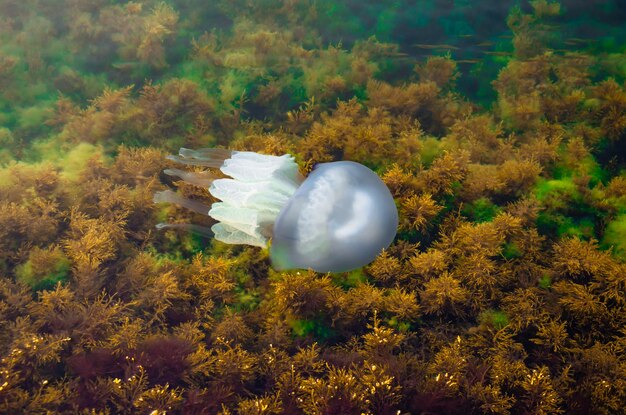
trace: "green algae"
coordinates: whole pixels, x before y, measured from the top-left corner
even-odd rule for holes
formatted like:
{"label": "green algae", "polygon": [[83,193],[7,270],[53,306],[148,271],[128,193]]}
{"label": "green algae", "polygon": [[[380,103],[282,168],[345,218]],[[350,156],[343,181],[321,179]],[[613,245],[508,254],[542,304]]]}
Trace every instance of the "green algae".
{"label": "green algae", "polygon": [[626,259],[626,215],[620,214],[607,224],[604,233],[601,243],[606,249],[610,249],[616,256],[622,259]]}
{"label": "green algae", "polygon": [[492,202],[487,198],[483,197],[471,202],[464,205],[461,212],[474,222],[487,222],[492,220],[497,214],[501,212],[501,208]]}
{"label": "green algae", "polygon": [[542,275],[538,282],[539,289],[540,288],[546,290],[550,289],[550,288],[552,284],[552,280],[550,276],[546,274]]}
{"label": "green algae", "polygon": [[489,325],[498,330],[505,328],[509,323],[509,319],[505,312],[498,310],[486,310],[477,317],[480,323]]}
{"label": "green algae", "polygon": [[53,289],[56,284],[68,281],[69,274],[71,265],[69,260],[60,250],[54,250],[49,258],[46,258],[46,263],[43,268],[41,264],[34,265],[33,259],[30,259],[16,268],[15,273],[17,280],[31,287],[35,291],[48,290]]}

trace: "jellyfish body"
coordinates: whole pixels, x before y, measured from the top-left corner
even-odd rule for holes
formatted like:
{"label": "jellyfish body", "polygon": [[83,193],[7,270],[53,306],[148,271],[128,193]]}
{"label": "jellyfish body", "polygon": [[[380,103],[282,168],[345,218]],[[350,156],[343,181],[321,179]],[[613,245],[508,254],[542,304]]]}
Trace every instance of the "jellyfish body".
{"label": "jellyfish body", "polygon": [[[179,156],[170,156],[172,160],[187,164],[216,167],[232,178],[214,179],[200,177],[201,173],[193,173],[170,169],[165,172],[197,185],[206,185],[210,181],[209,192],[220,201],[209,207],[200,207],[170,191],[160,192],[155,195],[155,202],[174,202],[210,216],[218,221],[211,229],[216,239],[230,244],[246,244],[265,247],[271,238],[270,255],[273,267],[279,270],[301,268],[310,268],[319,272],[339,272],[354,269],[368,264],[394,240],[398,223],[398,215],[395,203],[387,187],[373,171],[359,163],[344,161],[318,164],[305,180],[299,173],[297,165],[291,155],[271,156],[250,152],[227,152],[215,149],[191,150],[181,149]],[[160,224],[159,227],[182,227],[178,225]]]}

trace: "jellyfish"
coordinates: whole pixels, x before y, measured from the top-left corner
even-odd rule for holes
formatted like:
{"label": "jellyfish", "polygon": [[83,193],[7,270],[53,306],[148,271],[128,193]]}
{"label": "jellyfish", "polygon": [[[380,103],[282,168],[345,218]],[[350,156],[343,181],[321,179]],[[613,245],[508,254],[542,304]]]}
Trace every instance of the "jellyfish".
{"label": "jellyfish", "polygon": [[217,221],[210,229],[190,224],[157,224],[158,229],[175,228],[186,229],[210,236],[229,244],[245,244],[264,248],[269,246],[271,264],[276,270],[309,269],[320,272],[340,272],[352,270],[366,265],[391,244],[397,232],[398,214],[394,200],[389,190],[376,173],[363,165],[349,160],[317,164],[306,178],[300,174],[293,156],[287,154],[279,156],[212,148],[194,150],[181,148],[178,155],[172,155],[167,158],[181,164],[218,169],[229,178],[217,178],[210,171],[192,172],[179,169],[165,169],[164,173],[194,185],[204,187],[219,201],[208,206],[198,201],[187,199],[170,190],[157,192],[153,198],[156,203],[168,202],[182,206],[201,214],[207,214]]}

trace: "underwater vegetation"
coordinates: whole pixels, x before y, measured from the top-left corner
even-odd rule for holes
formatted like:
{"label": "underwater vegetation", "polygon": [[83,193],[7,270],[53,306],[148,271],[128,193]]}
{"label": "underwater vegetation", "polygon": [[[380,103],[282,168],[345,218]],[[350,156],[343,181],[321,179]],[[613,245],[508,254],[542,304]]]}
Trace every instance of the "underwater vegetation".
{"label": "underwater vegetation", "polygon": [[[604,17],[625,18],[619,2],[607,2],[591,12],[578,1],[497,2],[502,32],[480,31],[487,18],[461,7],[448,14],[434,6],[444,2],[337,2],[304,0],[162,1],[0,0],[0,414],[622,414],[626,405],[626,59],[624,26]],[[374,170],[390,190],[398,210],[398,232],[392,244],[366,266],[347,272],[321,273],[308,269],[278,271],[271,266],[269,250],[254,246],[231,245],[178,228],[156,230],[156,223],[214,225],[216,220],[170,204],[153,204],[153,194],[173,187],[181,197],[207,206],[219,201],[207,189],[163,173],[176,167],[166,156],[181,147],[230,149],[278,156],[290,153],[304,177],[319,163],[350,160]],[[208,177],[200,165],[188,169],[200,181]],[[441,34],[435,44],[419,33]]]}

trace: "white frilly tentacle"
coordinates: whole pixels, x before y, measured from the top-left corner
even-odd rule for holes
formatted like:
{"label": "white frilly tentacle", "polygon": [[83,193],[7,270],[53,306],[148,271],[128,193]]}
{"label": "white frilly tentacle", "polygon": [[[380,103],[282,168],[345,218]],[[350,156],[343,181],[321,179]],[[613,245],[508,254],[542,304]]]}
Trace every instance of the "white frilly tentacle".
{"label": "white frilly tentacle", "polygon": [[[269,233],[280,211],[294,193],[303,180],[293,157],[289,155],[275,156],[249,152],[242,152],[219,149],[205,149],[193,150],[181,148],[178,156],[167,156],[170,160],[184,164],[217,168],[230,178],[216,179],[209,173],[188,172],[177,169],[166,169],[165,174],[178,177],[191,184],[208,188],[209,192],[220,201],[208,208],[198,202],[185,199],[170,191],[159,192],[155,196],[155,202],[172,202],[200,213],[207,214],[219,222],[210,229],[216,239],[229,244],[244,244],[262,247],[267,245]],[[195,230],[192,226],[160,224],[160,228],[187,228]]]}
{"label": "white frilly tentacle", "polygon": [[245,244],[263,247],[267,245],[267,229],[273,225],[279,212],[300,185],[301,179],[297,165],[291,155],[276,156],[264,155],[252,152],[233,152],[232,156],[225,160],[220,170],[233,179],[219,179],[214,181],[209,189],[210,194],[222,201],[212,205],[209,215],[220,222],[212,227],[216,239],[231,244]]}

